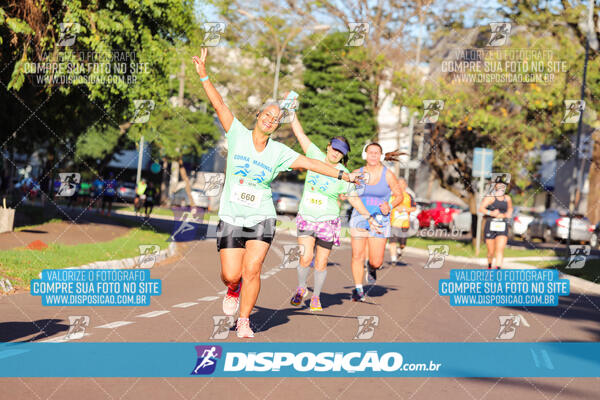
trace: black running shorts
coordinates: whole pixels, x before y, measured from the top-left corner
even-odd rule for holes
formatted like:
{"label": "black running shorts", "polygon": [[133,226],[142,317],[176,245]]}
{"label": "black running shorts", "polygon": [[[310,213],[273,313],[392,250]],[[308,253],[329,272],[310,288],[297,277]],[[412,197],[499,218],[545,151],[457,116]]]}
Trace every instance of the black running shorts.
{"label": "black running shorts", "polygon": [[329,242],[319,238],[314,230],[305,230],[297,229],[297,235],[298,237],[305,236],[309,236],[314,237],[316,241],[316,245],[322,247],[326,249],[331,250],[333,246],[333,241]]}
{"label": "black running shorts", "polygon": [[229,224],[221,220],[218,225],[216,234],[217,238],[217,250],[219,251],[225,248],[245,248],[247,240],[259,240],[271,244],[276,230],[276,218],[270,218],[250,227],[243,227]]}

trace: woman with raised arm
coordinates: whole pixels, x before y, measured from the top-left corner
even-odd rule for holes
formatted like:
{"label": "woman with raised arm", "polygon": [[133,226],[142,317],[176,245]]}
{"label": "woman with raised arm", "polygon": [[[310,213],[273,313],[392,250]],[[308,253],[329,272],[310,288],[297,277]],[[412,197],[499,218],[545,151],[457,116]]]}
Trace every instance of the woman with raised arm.
{"label": "woman with raised arm", "polygon": [[[390,211],[403,201],[404,193],[395,175],[382,164],[382,160],[395,160],[400,153],[394,152],[383,154],[382,147],[377,143],[369,143],[363,149],[363,157],[366,161],[366,165],[355,171],[355,173],[368,173],[368,181],[364,190],[360,195],[360,200],[368,212],[368,219],[363,214],[359,208],[355,207],[350,218],[352,253],[352,270],[355,286],[352,292],[352,301],[365,301],[365,295],[362,283],[363,274],[367,284],[374,284],[376,280],[376,271],[383,263],[387,239],[390,235],[391,230],[390,217]],[[381,227],[373,229],[371,222],[373,218]],[[395,196],[390,205],[390,195]],[[368,246],[368,256],[365,250]]]}
{"label": "woman with raised arm", "polygon": [[[298,214],[296,219],[298,242],[304,249],[297,269],[298,273],[298,286],[290,301],[293,306],[299,306],[308,293],[307,284],[307,279],[310,272],[310,267],[316,245],[316,253],[314,257],[314,285],[310,305],[310,311],[322,311],[320,295],[327,273],[327,263],[332,247],[340,245],[341,222],[340,217],[340,196],[350,195],[354,189],[354,185],[346,182],[338,181],[328,176],[309,171],[307,174]],[[323,161],[341,171],[348,173],[346,166],[350,149],[349,141],[342,136],[337,136],[331,139],[324,152],[315,145],[304,132],[296,114],[291,124],[294,133],[306,156]],[[367,210],[357,197],[350,197],[351,203],[364,217],[369,218],[369,214]],[[375,221],[371,218],[371,223],[375,225]]]}
{"label": "woman with raised arm", "polygon": [[221,277],[228,289],[223,301],[223,312],[227,315],[233,315],[240,309],[236,329],[238,337],[255,337],[249,322],[249,316],[257,300],[260,288],[260,273],[262,265],[275,233],[276,217],[270,184],[279,172],[291,169],[305,169],[342,180],[351,182],[356,180],[356,175],[343,172],[323,162],[302,156],[283,144],[271,139],[270,136],[278,126],[282,111],[277,103],[268,103],[256,113],[256,123],[252,131],[247,129],[231,112],[207,75],[205,63],[208,49],[203,48],[200,57],[193,58],[198,75],[209,100],[214,108],[225,131],[228,147],[225,182],[220,201],[219,215],[220,221],[217,230],[217,249],[220,253],[221,265]]}

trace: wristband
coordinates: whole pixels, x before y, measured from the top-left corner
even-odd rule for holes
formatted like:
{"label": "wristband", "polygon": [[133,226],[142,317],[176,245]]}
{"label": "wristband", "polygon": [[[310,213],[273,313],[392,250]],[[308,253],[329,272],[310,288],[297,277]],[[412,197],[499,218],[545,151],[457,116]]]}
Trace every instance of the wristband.
{"label": "wristband", "polygon": [[209,76],[208,75],[203,78],[200,78],[200,81],[203,82],[209,79]]}
{"label": "wristband", "polygon": [[341,170],[340,169],[338,175],[337,179],[340,180],[342,180],[343,176],[343,173],[345,173]]}

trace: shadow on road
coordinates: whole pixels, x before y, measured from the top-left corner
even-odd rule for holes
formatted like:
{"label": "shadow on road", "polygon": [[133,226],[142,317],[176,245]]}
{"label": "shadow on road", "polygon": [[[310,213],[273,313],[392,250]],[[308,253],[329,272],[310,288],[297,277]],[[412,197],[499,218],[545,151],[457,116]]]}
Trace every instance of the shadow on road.
{"label": "shadow on road", "polygon": [[[590,340],[600,341],[600,296],[595,295],[574,293],[567,297],[559,297],[559,302],[558,306],[552,307],[507,307],[519,312],[525,311],[531,313],[539,314],[556,318],[565,319],[573,321],[593,322],[598,324],[598,329],[587,327],[580,328],[591,333],[596,336]],[[567,338],[563,339],[561,337],[561,341],[572,341]]]}
{"label": "shadow on road", "polygon": [[528,390],[532,390],[534,388],[537,393],[560,393],[562,397],[573,396],[573,398],[582,399],[590,399],[595,398],[597,392],[592,387],[587,391],[580,390],[567,385],[548,383],[547,379],[541,383],[538,379],[533,383],[530,378],[510,378],[461,378],[461,380],[465,380],[477,382],[481,382],[482,384],[505,385],[516,387],[521,387]]}
{"label": "shadow on road", "polygon": [[29,322],[4,322],[0,323],[0,342],[11,342],[37,333],[37,335],[29,339],[20,342],[31,342],[47,338],[61,332],[65,332],[69,330],[69,325],[60,323],[62,319],[43,319]]}

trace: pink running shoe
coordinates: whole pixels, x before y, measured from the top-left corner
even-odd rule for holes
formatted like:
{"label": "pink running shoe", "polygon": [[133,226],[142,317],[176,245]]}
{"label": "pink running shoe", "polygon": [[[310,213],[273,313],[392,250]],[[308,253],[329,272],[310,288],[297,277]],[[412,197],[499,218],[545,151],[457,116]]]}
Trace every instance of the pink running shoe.
{"label": "pink running shoe", "polygon": [[241,280],[236,291],[234,291],[229,288],[223,300],[222,307],[225,315],[232,316],[236,314],[239,308],[239,298],[241,290],[242,283]]}
{"label": "pink running shoe", "polygon": [[254,333],[250,327],[249,318],[238,318],[237,323],[236,329],[237,335],[240,338],[252,338],[254,337]]}
{"label": "pink running shoe", "polygon": [[306,297],[308,293],[307,289],[302,287],[298,287],[295,293],[290,301],[291,305],[295,306],[299,306],[304,298]]}

